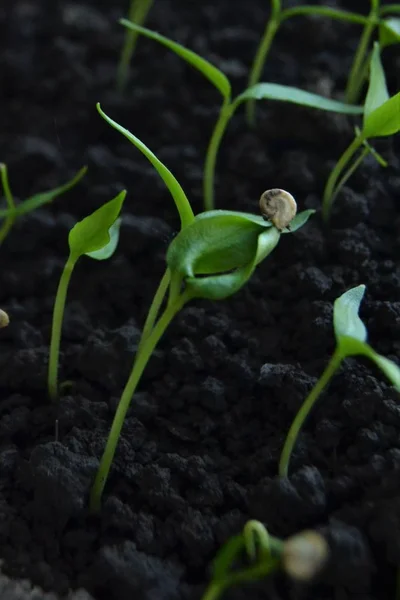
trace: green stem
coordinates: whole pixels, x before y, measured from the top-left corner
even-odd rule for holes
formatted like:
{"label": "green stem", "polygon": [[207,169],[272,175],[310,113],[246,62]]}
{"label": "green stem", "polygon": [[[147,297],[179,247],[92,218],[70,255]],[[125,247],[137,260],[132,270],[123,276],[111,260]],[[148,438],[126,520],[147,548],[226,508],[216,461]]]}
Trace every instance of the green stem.
{"label": "green stem", "polygon": [[349,76],[345,92],[346,101],[350,104],[355,104],[359,98],[361,86],[363,81],[360,75],[368,50],[371,38],[375,28],[379,23],[379,0],[371,0],[371,10],[368,18],[368,22],[364,28],[352,65]]}
{"label": "green stem", "polygon": [[279,464],[279,473],[280,477],[287,477],[289,464],[292,452],[298,437],[300,431],[305,421],[318,398],[330,381],[339,367],[342,360],[342,354],[336,349],[322,375],[304,402],[297,414],[290,428],[285,441]]}
{"label": "green stem", "polygon": [[76,259],[70,255],[67,262],[64,267],[59,283],[56,296],[53,313],[51,338],[49,355],[48,376],[48,390],[51,400],[56,400],[58,396],[58,370],[60,343],[63,319],[67,292],[71,276],[76,263]]}
{"label": "green stem", "polygon": [[343,187],[351,176],[363,161],[364,159],[371,151],[369,147],[364,148],[360,154],[350,167],[347,170],[340,180],[337,184],[333,193],[331,197],[331,204],[333,204],[337,196],[340,192]]}
{"label": "green stem", "polygon": [[4,163],[0,163],[0,177],[3,189],[4,194],[9,212],[4,221],[0,229],[0,244],[4,241],[11,229],[15,221],[16,217],[15,203],[10,187],[8,177],[8,172],[7,167]]}
{"label": "green stem", "polygon": [[217,155],[220,145],[223,136],[230,119],[233,113],[233,106],[229,100],[225,100],[220,110],[219,116],[214,128],[207,150],[204,171],[203,184],[204,206],[205,211],[213,210],[215,205],[214,200],[214,184],[216,160]]}
{"label": "green stem", "polygon": [[380,10],[380,15],[383,16],[394,14],[399,14],[400,12],[400,4],[390,4],[390,5],[382,7]]}
{"label": "green stem", "polygon": [[351,144],[347,148],[339,159],[332,171],[327,181],[323,195],[322,208],[322,217],[326,222],[329,217],[335,193],[335,186],[342,172],[355,153],[363,143],[363,138],[362,137],[355,137]]}
{"label": "green stem", "polygon": [[147,338],[153,328],[159,313],[160,308],[165,296],[170,282],[171,277],[171,273],[169,269],[167,269],[164,274],[161,280],[148,313],[143,329],[141,337],[141,341],[139,347],[140,348],[142,344],[144,339]]}
{"label": "green stem", "polygon": [[183,293],[173,305],[168,306],[151,332],[143,341],[140,351],[136,355],[131,373],[121,396],[114,418],[105,448],[90,495],[90,508],[91,512],[96,512],[100,511],[102,494],[106,483],[119,439],[126,414],[137,386],[144,370],[152,354],[160,339],[176,314],[181,310],[184,305],[190,298],[189,294]]}
{"label": "green stem", "polygon": [[[121,54],[117,72],[117,89],[121,94],[124,90],[127,83],[129,68],[139,35],[139,32],[131,30],[126,30],[123,48]],[[142,25],[146,18],[154,0],[131,0],[128,16],[128,20],[138,25]]]}
{"label": "green stem", "polygon": [[[271,11],[271,15],[268,21],[259,45],[251,68],[247,87],[249,88],[257,84],[260,80],[263,69],[271,46],[281,22],[281,9],[280,0],[272,1]],[[247,121],[250,126],[254,126],[255,122],[255,100],[251,99],[247,101],[246,108],[246,115]]]}
{"label": "green stem", "polygon": [[315,15],[327,17],[331,19],[365,25],[369,24],[369,18],[358,14],[343,10],[333,9],[333,8],[310,5],[303,5],[303,6],[286,9],[282,11],[281,18],[281,23],[286,20],[295,16],[300,16]]}

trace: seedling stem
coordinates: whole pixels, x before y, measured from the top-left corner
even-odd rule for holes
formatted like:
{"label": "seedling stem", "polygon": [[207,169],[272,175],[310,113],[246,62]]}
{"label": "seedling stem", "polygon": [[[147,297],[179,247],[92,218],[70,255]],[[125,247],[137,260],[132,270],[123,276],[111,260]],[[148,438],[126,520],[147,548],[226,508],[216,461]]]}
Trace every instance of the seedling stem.
{"label": "seedling stem", "polygon": [[222,138],[229,122],[234,112],[236,107],[234,103],[231,103],[229,98],[226,98],[220,110],[218,119],[215,125],[207,150],[204,171],[203,181],[204,203],[204,210],[206,211],[214,209],[214,184],[216,160]]}
{"label": "seedling stem", "polygon": [[12,227],[16,218],[15,208],[15,204],[13,196],[10,187],[8,177],[8,172],[6,164],[2,163],[0,165],[0,176],[4,194],[6,201],[8,207],[10,211],[8,215],[5,219],[3,224],[0,229],[0,244],[2,243],[8,234]]}

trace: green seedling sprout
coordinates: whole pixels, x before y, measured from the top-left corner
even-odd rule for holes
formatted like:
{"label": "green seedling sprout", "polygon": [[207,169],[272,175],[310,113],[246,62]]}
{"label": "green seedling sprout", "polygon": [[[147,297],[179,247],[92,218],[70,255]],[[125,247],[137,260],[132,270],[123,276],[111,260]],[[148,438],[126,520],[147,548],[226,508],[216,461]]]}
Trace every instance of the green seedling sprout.
{"label": "green seedling sprout", "polygon": [[9,233],[17,218],[34,210],[45,204],[50,203],[58,197],[73,188],[83,177],[87,171],[87,167],[83,167],[72,179],[63,185],[48,191],[36,194],[32,197],[28,198],[16,205],[9,183],[7,166],[3,163],[0,163],[0,177],[7,206],[7,209],[0,210],[0,219],[5,219],[0,228],[0,246]]}
{"label": "green seedling sprout", "polygon": [[[121,53],[120,60],[117,72],[117,90],[122,93],[125,90],[129,73],[129,68],[137,43],[139,33],[136,31],[131,30],[126,32],[125,37],[124,45]],[[128,15],[128,20],[139,25],[143,25],[154,1],[155,0],[131,0]]]}
{"label": "green seedling sprout", "polygon": [[[98,103],[98,112],[111,126],[121,133],[143,153],[153,165],[171,193],[179,213],[181,222],[181,229],[168,248],[166,257],[167,269],[161,281],[149,310],[131,372],[121,396],[106,445],[90,495],[90,509],[94,512],[100,511],[102,495],[114,456],[126,414],[143,372],[155,348],[172,320],[189,301],[195,298],[206,298],[218,301],[227,298],[243,287],[250,278],[258,264],[270,254],[280,240],[281,235],[290,232],[287,228],[280,231],[262,216],[232,211],[211,211],[194,216],[189,202],[180,184],[162,162],[136,137],[105,114]],[[294,231],[303,225],[314,211],[304,211],[294,217],[290,224],[290,231]]]}
{"label": "green seedling sprout", "polygon": [[8,326],[10,321],[8,313],[2,309],[0,309],[0,329]]}
{"label": "green seedling sprout", "polygon": [[362,107],[353,106],[315,94],[304,91],[294,87],[269,83],[260,83],[249,88],[232,100],[231,85],[225,74],[210,63],[192,51],[177,43],[155,32],[123,19],[119,22],[130,30],[138,32],[143,35],[160,43],[174,52],[192,66],[202,73],[204,77],[210,81],[220,93],[223,99],[222,105],[207,149],[204,168],[203,183],[204,210],[214,210],[214,183],[216,159],[222,138],[231,119],[240,105],[248,100],[271,100],[289,102],[299,105],[311,107],[322,110],[354,115],[362,113]]}
{"label": "green seedling sprout", "polygon": [[[387,164],[369,145],[369,140],[378,137],[385,137],[393,135],[400,131],[400,92],[390,98],[387,88],[385,76],[380,57],[379,43],[375,41],[370,63],[370,76],[369,85],[363,112],[363,125],[361,129],[356,127],[356,136],[339,159],[332,171],[327,181],[323,195],[322,210],[322,215],[325,221],[329,218],[333,203],[338,194],[351,175],[361,163],[367,154],[371,152],[383,167]],[[361,149],[359,156],[355,157]]]}
{"label": "green seedling sprout", "polygon": [[[218,553],[213,563],[212,574],[212,579],[201,600],[219,600],[227,589],[241,584],[259,581],[281,569],[290,577],[296,581],[309,582],[319,573],[326,563],[329,557],[329,550],[327,542],[323,536],[316,531],[309,530],[303,531],[283,541],[269,534],[264,525],[260,521],[252,520],[246,523],[242,532],[228,540]],[[234,569],[235,563],[242,562],[250,563],[239,569]]]}
{"label": "green seedling sprout", "polygon": [[365,285],[360,285],[351,289],[334,301],[333,323],[336,340],[336,348],[324,372],[311,391],[298,412],[291,426],[285,441],[279,464],[279,473],[281,477],[287,477],[290,458],[300,431],[317,400],[340,367],[342,361],[351,356],[362,355],[373,361],[386,376],[396,389],[400,392],[400,368],[393,362],[375,352],[367,342],[367,329],[357,313],[365,291]]}
{"label": "green seedling sprout", "polygon": [[79,258],[84,255],[88,256],[96,260],[105,260],[111,257],[115,250],[118,242],[120,222],[119,216],[127,191],[122,191],[116,197],[76,224],[69,233],[68,241],[69,245],[69,256],[63,270],[57,290],[53,313],[48,372],[48,391],[51,399],[56,400],[58,396],[58,373],[59,353],[63,318],[68,288],[72,273]]}
{"label": "green seedling sprout", "polygon": [[[400,42],[400,20],[392,17],[384,19],[385,15],[400,13],[400,5],[395,4],[380,8],[380,0],[371,0],[371,10],[369,15],[365,16],[355,13],[330,7],[325,7],[310,5],[305,5],[286,9],[282,8],[281,0],[271,0],[271,13],[256,53],[250,72],[248,83],[249,88],[256,85],[260,80],[270,48],[281,25],[286,21],[293,17],[317,15],[340,21],[354,23],[364,27],[349,75],[346,90],[346,101],[350,104],[357,103],[361,89],[368,67],[369,61],[368,57],[370,41],[376,27],[379,27],[379,38],[382,47]],[[249,125],[255,125],[255,101],[251,98],[246,104],[246,114]]]}

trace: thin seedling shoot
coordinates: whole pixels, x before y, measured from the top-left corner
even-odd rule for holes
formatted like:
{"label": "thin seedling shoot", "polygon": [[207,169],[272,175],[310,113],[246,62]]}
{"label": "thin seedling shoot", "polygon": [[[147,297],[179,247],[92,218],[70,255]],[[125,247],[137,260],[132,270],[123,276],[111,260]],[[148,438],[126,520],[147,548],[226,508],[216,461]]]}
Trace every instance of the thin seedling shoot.
{"label": "thin seedling shoot", "polygon": [[[302,531],[284,541],[271,535],[260,521],[252,520],[246,523],[241,533],[230,538],[221,549],[213,562],[212,571],[212,579],[201,600],[219,600],[227,589],[241,584],[257,582],[264,579],[281,568],[287,576],[296,581],[304,583],[312,581],[320,572],[326,564],[329,558],[329,549],[327,541],[319,532],[312,530]],[[238,569],[237,564],[249,563]]]}
{"label": "thin seedling shoot", "polygon": [[[400,13],[400,5],[396,4],[380,7],[380,0],[370,0],[371,9],[368,16],[327,6],[304,5],[283,9],[281,0],[271,0],[271,12],[257,50],[249,75],[248,86],[251,87],[259,83],[272,44],[281,25],[293,17],[317,15],[335,20],[357,24],[363,26],[363,31],[353,61],[349,74],[345,93],[346,101],[350,104],[358,101],[369,63],[369,50],[371,39],[377,27],[379,31],[379,40],[382,47],[392,45],[400,42],[400,19],[386,16],[393,14]],[[246,104],[246,114],[249,125],[255,125],[255,101],[251,98]]]}
{"label": "thin seedling shoot", "polygon": [[57,290],[53,313],[49,358],[48,377],[48,392],[51,399],[56,400],[58,396],[58,367],[62,325],[68,288],[73,271],[79,258],[85,255],[96,260],[106,260],[112,256],[118,244],[120,223],[119,215],[127,192],[122,190],[116,197],[76,224],[69,233],[68,241],[69,245],[69,256],[63,270]]}
{"label": "thin seedling shoot", "polygon": [[[363,112],[363,125],[361,129],[356,128],[356,134],[354,139],[341,156],[329,176],[324,190],[322,206],[322,215],[325,220],[329,218],[332,206],[336,197],[349,178],[363,161],[367,154],[371,153],[382,166],[388,165],[369,144],[370,139],[380,137],[387,137],[400,132],[400,92],[390,98],[388,91],[385,76],[380,57],[380,48],[379,43],[375,42],[373,51],[371,56],[369,85]],[[358,151],[359,156],[352,161]]]}
{"label": "thin seedling shoot", "polygon": [[17,218],[34,210],[45,204],[53,202],[56,198],[72,189],[84,176],[87,171],[87,166],[80,169],[72,179],[63,185],[48,191],[39,193],[26,199],[18,204],[16,204],[9,182],[7,165],[0,163],[0,179],[2,184],[4,196],[7,204],[7,208],[0,210],[0,219],[5,219],[0,228],[0,246],[10,232]]}
{"label": "thin seedling shoot", "polygon": [[400,392],[400,369],[395,363],[375,352],[367,342],[367,331],[365,326],[358,314],[360,304],[364,295],[365,289],[363,284],[349,290],[334,301],[333,324],[336,340],[336,348],[325,370],[307,397],[297,414],[288,432],[281,455],[279,465],[279,475],[287,478],[290,459],[299,434],[311,410],[322,393],[340,367],[341,363],[348,357],[362,355],[373,361],[386,376],[396,389]]}
{"label": "thin seedling shoot", "polygon": [[[125,34],[125,38],[117,71],[117,88],[120,93],[124,92],[126,87],[129,74],[129,69],[136,47],[139,34],[137,31],[129,30]],[[131,0],[128,15],[128,20],[139,25],[143,25],[154,1],[155,0]]]}
{"label": "thin seedling shoot", "polygon": [[[100,508],[102,495],[122,429],[126,414],[143,372],[157,345],[172,320],[189,301],[195,298],[206,298],[214,300],[222,300],[234,294],[246,284],[258,264],[270,254],[279,242],[281,235],[290,232],[287,228],[281,232],[262,216],[232,211],[211,211],[194,215],[190,204],[180,184],[169,170],[139,139],[105,114],[98,103],[97,108],[101,116],[114,128],[121,133],[143,153],[153,165],[171,193],[180,216],[181,229],[168,248],[166,258],[167,268],[157,290],[149,310],[131,372],[121,396],[91,493],[90,509],[96,513]],[[295,231],[305,223],[314,211],[310,210],[296,215],[290,223],[291,231]]]}
{"label": "thin seedling shoot", "polygon": [[222,138],[231,119],[240,105],[248,100],[269,100],[282,101],[310,107],[326,111],[355,115],[362,113],[362,107],[353,106],[293,87],[284,85],[269,83],[260,83],[247,89],[232,100],[231,83],[222,71],[192,51],[177,43],[157,33],[123,19],[119,22],[130,30],[136,31],[160,43],[174,52],[192,66],[198,70],[213,84],[223,97],[223,102],[206,153],[203,177],[203,193],[204,211],[215,209],[214,194],[214,184],[216,160]]}

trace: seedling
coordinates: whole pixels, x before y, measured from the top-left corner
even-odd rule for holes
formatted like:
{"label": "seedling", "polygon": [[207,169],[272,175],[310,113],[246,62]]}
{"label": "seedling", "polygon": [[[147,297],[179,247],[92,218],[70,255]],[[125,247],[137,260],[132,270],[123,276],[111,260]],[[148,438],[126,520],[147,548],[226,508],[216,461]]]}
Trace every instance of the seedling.
{"label": "seedling", "polygon": [[10,321],[9,316],[4,310],[0,309],[0,329],[8,326]]}
{"label": "seedling", "polygon": [[[117,88],[121,93],[125,90],[129,73],[129,67],[137,44],[138,32],[132,30],[126,32],[124,44],[121,54],[117,74]],[[131,0],[128,15],[128,20],[139,25],[143,25],[154,1],[155,0]]]}
{"label": "seedling", "polygon": [[231,85],[225,74],[210,63],[192,51],[177,43],[157,33],[123,19],[119,22],[130,30],[138,32],[170,49],[192,66],[198,70],[213,84],[223,97],[223,102],[207,149],[204,169],[203,184],[204,210],[214,210],[214,181],[216,160],[221,141],[229,122],[240,105],[250,99],[257,100],[266,99],[278,101],[283,101],[327,111],[337,112],[345,114],[362,114],[362,107],[353,106],[315,94],[304,91],[294,87],[269,83],[261,83],[248,88],[232,100]]}
{"label": "seedling", "polygon": [[[163,163],[135,136],[105,114],[98,103],[97,108],[101,116],[114,128],[121,133],[139,149],[153,165],[171,193],[180,216],[181,230],[169,246],[166,258],[167,268],[151,304],[130,375],[122,393],[91,493],[90,510],[97,512],[101,505],[101,498],[118,442],[126,414],[143,372],[156,346],[172,320],[189,301],[195,298],[204,298],[219,300],[227,298],[242,288],[250,278],[258,264],[270,254],[278,243],[282,234],[288,233],[288,228],[281,232],[262,216],[232,211],[210,211],[194,216],[191,206],[180,184]],[[304,211],[294,217],[290,224],[291,231],[295,231],[305,223],[313,211]],[[159,315],[165,298],[164,311]]]}
{"label": "seedling", "polygon": [[375,352],[367,342],[367,331],[365,326],[358,315],[359,307],[365,291],[365,286],[361,285],[351,289],[338,298],[334,304],[333,324],[336,340],[336,348],[324,372],[311,391],[298,412],[291,426],[285,441],[279,464],[279,473],[281,477],[287,477],[290,458],[299,433],[314,404],[340,367],[342,361],[351,356],[362,355],[373,361],[386,376],[396,389],[400,392],[400,368],[393,362]]}
{"label": "seedling", "polygon": [[[281,569],[292,579],[303,582],[309,582],[316,577],[326,563],[329,557],[329,550],[327,542],[323,536],[315,531],[303,531],[283,541],[270,535],[265,527],[261,522],[253,520],[246,523],[243,532],[229,539],[219,552],[213,563],[212,579],[201,600],[218,600],[228,588],[241,584],[259,581]],[[239,569],[234,569],[235,563],[250,563]]]}
{"label": "seedling", "polygon": [[[378,137],[385,137],[393,135],[400,131],[400,92],[390,98],[380,57],[380,50],[378,42],[375,42],[371,58],[369,86],[363,110],[363,129],[356,128],[356,134],[354,139],[338,160],[327,181],[323,196],[322,211],[323,219],[328,220],[333,203],[338,194],[351,175],[358,167],[368,153],[372,153],[382,166],[388,165],[370,146],[369,140]],[[351,163],[355,155],[361,150],[359,156]]]}
{"label": "seedling", "polygon": [[0,210],[0,219],[4,217],[4,221],[0,228],[0,246],[9,233],[16,219],[20,216],[28,213],[36,209],[45,204],[50,203],[59,196],[65,193],[75,186],[83,177],[87,171],[87,167],[83,167],[70,181],[63,185],[52,190],[36,194],[16,205],[9,183],[7,166],[3,163],[0,163],[0,177],[8,209]]}
{"label": "seedling", "polygon": [[120,219],[118,218],[127,192],[122,190],[116,197],[76,224],[70,231],[68,240],[70,253],[62,273],[58,287],[54,307],[49,358],[48,379],[48,391],[51,399],[56,400],[58,396],[58,373],[59,353],[63,318],[68,287],[74,269],[79,258],[84,255],[88,256],[96,260],[105,260],[111,257],[117,247],[119,236]]}
{"label": "seedling", "polygon": [[[282,9],[281,0],[271,0],[271,14],[260,42],[251,69],[248,82],[249,87],[256,85],[260,80],[270,48],[281,25],[292,17],[318,15],[336,20],[358,24],[364,27],[349,75],[346,90],[346,102],[351,103],[357,102],[369,63],[368,57],[370,41],[376,28],[379,27],[379,37],[382,47],[400,42],[400,19],[394,18],[385,18],[386,15],[400,13],[400,4],[396,4],[380,7],[380,0],[371,0],[371,7],[370,14],[366,16],[351,12],[330,7],[325,7],[310,5],[305,5],[286,9]],[[247,103],[246,110],[247,118],[250,125],[255,125],[255,103],[251,98]]]}

